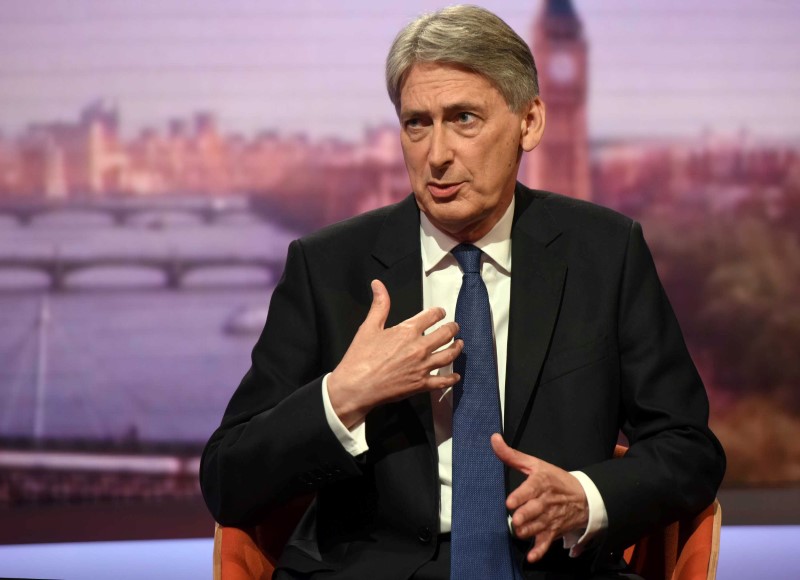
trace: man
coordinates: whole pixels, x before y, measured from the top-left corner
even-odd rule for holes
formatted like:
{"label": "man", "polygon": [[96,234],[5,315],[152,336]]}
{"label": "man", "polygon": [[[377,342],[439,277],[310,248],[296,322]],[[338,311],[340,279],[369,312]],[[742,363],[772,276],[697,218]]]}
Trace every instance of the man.
{"label": "man", "polygon": [[[724,453],[707,426],[708,400],[685,346],[637,224],[613,211],[516,184],[522,153],[536,147],[544,132],[545,108],[538,96],[535,65],[527,45],[500,19],[479,7],[455,6],[419,18],[398,34],[387,59],[387,86],[400,118],[402,147],[414,195],[404,201],[330,227],[291,243],[284,274],[273,294],[266,326],[253,351],[251,368],[236,391],[202,458],[201,483],[211,513],[224,525],[256,523],[271,507],[313,490],[317,495],[283,552],[276,578],[610,578],[622,569],[620,552],[652,527],[699,510],[712,501],[724,471]],[[620,428],[632,444],[626,458],[611,460]]]}

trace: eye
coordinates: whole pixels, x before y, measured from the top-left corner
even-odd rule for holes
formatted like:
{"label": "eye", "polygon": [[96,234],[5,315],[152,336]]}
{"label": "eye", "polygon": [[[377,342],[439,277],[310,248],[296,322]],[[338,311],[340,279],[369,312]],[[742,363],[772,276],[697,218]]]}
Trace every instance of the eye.
{"label": "eye", "polygon": [[468,112],[459,112],[456,117],[458,123],[464,125],[468,125],[472,123],[476,120],[476,116],[472,113]]}
{"label": "eye", "polygon": [[408,133],[418,133],[422,131],[428,124],[429,126],[429,121],[424,117],[408,117],[403,123],[404,130]]}

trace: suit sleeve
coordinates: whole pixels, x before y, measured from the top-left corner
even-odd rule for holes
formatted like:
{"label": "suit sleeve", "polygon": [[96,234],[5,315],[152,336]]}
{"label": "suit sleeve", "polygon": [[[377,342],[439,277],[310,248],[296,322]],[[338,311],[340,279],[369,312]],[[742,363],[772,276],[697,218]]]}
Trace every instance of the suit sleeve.
{"label": "suit sleeve", "polygon": [[713,501],[725,470],[725,457],[722,447],[708,427],[709,406],[705,389],[687,350],[677,321],[660,282],[650,253],[644,240],[640,225],[634,222],[630,230],[620,287],[618,313],[618,340],[620,356],[622,429],[631,444],[626,457],[603,462],[583,469],[601,492],[608,514],[608,530],[603,543],[604,551],[619,551],[630,545],[655,526],[701,510]]}
{"label": "suit sleeve", "polygon": [[203,496],[214,518],[223,525],[247,525],[259,521],[268,508],[295,496],[314,491],[335,482],[361,473],[358,461],[344,449],[328,425],[322,400],[322,378],[327,369],[320,369],[321,343],[316,321],[314,300],[302,244],[297,240],[290,245],[283,275],[273,293],[265,327],[252,352],[252,364],[229,402],[220,425],[210,438],[201,458],[200,477]]}

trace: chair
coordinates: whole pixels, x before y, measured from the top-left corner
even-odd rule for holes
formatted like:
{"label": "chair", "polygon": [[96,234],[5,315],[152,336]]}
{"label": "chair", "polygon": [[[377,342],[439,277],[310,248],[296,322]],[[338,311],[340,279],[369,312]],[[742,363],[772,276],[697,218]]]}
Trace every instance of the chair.
{"label": "chair", "polygon": [[[716,576],[719,548],[722,510],[719,502],[716,498],[714,502],[694,517],[675,521],[645,537],[625,550],[624,558],[636,573],[647,579],[682,580],[714,580]],[[626,447],[617,444],[614,457],[622,457],[627,451]]]}
{"label": "chair", "polygon": [[215,525],[213,560],[213,580],[271,580],[278,560],[289,537],[310,503],[313,496],[304,496],[275,507],[269,511],[261,524],[245,528]]}
{"label": "chair", "polygon": [[[676,521],[639,540],[636,544],[625,550],[624,557],[634,571],[648,580],[715,580],[717,568],[721,522],[721,507],[717,499],[696,517]],[[264,519],[262,524],[247,528],[239,528],[216,525],[214,537],[213,580],[270,580],[285,543],[310,502],[311,497],[307,496],[274,508]],[[624,455],[628,448],[618,445],[615,450],[615,458]]]}

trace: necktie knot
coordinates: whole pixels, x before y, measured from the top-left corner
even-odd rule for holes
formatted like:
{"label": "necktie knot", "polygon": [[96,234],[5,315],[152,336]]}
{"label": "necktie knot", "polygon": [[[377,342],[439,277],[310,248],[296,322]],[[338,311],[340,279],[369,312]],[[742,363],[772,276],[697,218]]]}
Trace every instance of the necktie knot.
{"label": "necktie knot", "polygon": [[482,252],[479,248],[471,244],[460,244],[451,250],[451,252],[459,263],[464,274],[471,273],[480,273],[480,264]]}

